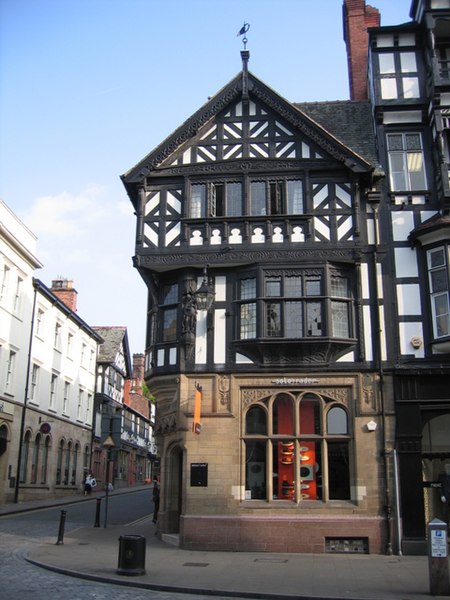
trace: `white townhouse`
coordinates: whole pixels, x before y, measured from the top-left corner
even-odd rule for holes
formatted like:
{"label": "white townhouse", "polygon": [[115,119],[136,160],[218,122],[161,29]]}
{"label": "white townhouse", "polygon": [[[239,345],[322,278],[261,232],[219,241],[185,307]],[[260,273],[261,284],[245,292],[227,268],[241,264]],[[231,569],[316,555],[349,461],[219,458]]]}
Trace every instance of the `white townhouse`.
{"label": "white townhouse", "polygon": [[63,279],[54,281],[51,289],[33,276],[34,270],[42,265],[34,255],[36,238],[4,203],[0,203],[0,266],[2,278],[0,304],[0,503],[64,495],[81,489],[84,473],[90,466],[92,435],[92,424],[97,350],[101,337],[76,314],[76,292],[71,282]]}

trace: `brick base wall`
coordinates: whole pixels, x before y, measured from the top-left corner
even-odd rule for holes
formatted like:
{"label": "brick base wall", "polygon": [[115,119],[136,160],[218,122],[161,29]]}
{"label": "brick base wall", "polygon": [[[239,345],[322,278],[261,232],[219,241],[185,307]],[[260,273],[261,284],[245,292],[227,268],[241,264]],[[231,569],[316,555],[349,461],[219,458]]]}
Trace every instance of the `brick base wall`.
{"label": "brick base wall", "polygon": [[182,548],[190,550],[297,553],[324,553],[326,549],[325,538],[367,538],[370,553],[379,554],[384,553],[383,537],[384,521],[380,518],[347,516],[322,516],[318,517],[302,516],[292,518],[283,516],[278,517],[196,516],[182,516],[180,523],[180,544]]}

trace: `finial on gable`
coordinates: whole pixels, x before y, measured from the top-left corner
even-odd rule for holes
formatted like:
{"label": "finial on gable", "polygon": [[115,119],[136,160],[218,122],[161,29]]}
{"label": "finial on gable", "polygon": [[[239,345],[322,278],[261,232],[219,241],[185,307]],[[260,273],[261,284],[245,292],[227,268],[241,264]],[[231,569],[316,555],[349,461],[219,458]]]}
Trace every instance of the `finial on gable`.
{"label": "finial on gable", "polygon": [[240,36],[244,36],[242,42],[243,40],[244,48],[244,52],[246,49],[246,45],[248,41],[246,34],[248,31],[250,27],[250,24],[245,22],[244,22],[243,26],[240,29],[237,35],[238,37]]}
{"label": "finial on gable", "polygon": [[248,41],[246,34],[250,28],[250,24],[244,22],[244,24],[237,34],[239,36],[244,36],[243,38],[244,50],[241,51],[241,55],[243,67],[242,72],[242,95],[243,99],[248,99],[248,63],[250,55],[249,51],[246,50],[246,46]]}

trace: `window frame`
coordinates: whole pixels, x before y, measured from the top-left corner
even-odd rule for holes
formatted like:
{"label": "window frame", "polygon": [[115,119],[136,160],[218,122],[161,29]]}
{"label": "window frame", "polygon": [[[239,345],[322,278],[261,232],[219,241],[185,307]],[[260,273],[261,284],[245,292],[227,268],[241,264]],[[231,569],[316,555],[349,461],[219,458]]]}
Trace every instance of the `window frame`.
{"label": "window frame", "polygon": [[[389,175],[390,191],[394,193],[400,192],[423,191],[428,189],[428,183],[426,161],[423,140],[423,136],[421,131],[391,131],[386,133],[386,149],[389,168]],[[407,137],[418,136],[420,144],[420,148],[408,149]],[[424,185],[421,187],[414,187],[412,179],[414,173],[421,173]],[[390,141],[394,136],[401,137],[401,149],[390,149]],[[412,170],[414,156],[420,156],[421,164],[421,169]],[[396,173],[401,173],[404,183],[404,187],[400,187],[394,178]],[[394,168],[394,160],[401,157],[402,169]]]}
{"label": "window frame", "polygon": [[[342,339],[353,339],[356,325],[355,320],[355,300],[356,296],[354,288],[355,275],[347,267],[340,268],[327,263],[319,266],[290,269],[286,268],[275,269],[263,268],[251,273],[243,273],[238,277],[235,303],[237,307],[236,339],[243,340],[263,338],[268,341],[288,339],[308,339],[319,338]],[[338,304],[346,307],[346,316],[345,323],[347,336],[339,335],[335,329],[337,325],[333,307]],[[242,297],[242,283],[251,279],[255,280],[254,295]],[[337,294],[332,285],[333,281],[339,279],[346,280],[347,296]],[[250,306],[254,312],[252,319],[252,328],[243,322],[244,311],[248,310]],[[289,290],[289,279],[299,278],[301,290],[297,291],[297,286],[292,286]],[[279,294],[276,294],[275,286],[268,285],[271,279],[273,283],[279,279]],[[292,321],[293,314],[300,319],[294,329]],[[277,316],[279,323],[275,322]]]}
{"label": "window frame", "polygon": [[[352,493],[352,485],[355,475],[353,467],[353,447],[354,435],[352,425],[352,416],[348,406],[313,391],[305,390],[282,390],[261,401],[253,402],[247,406],[243,415],[244,477],[245,500],[254,502],[259,500],[276,506],[282,500],[300,504],[304,502],[329,502],[340,501],[355,503]],[[345,448],[348,461],[346,479],[338,485],[334,482],[330,458],[332,450]],[[277,399],[284,395],[291,399],[292,426],[276,426],[274,414]],[[345,417],[345,427],[340,426],[341,432],[328,432],[329,416],[332,410],[340,409]],[[314,404],[314,422],[307,426],[302,423],[302,403],[306,400],[305,410],[308,402]],[[307,473],[296,478],[295,473],[303,466],[313,465],[314,460],[314,470],[306,469]],[[280,475],[285,478],[286,473],[291,473],[291,480],[287,479],[287,488],[280,484]],[[258,419],[249,422],[248,417],[258,413]],[[257,488],[253,497],[251,486],[254,482]],[[260,420],[264,414],[266,418],[265,424]],[[310,420],[305,411],[304,419]],[[319,469],[315,468],[317,458]],[[256,463],[250,460],[257,457]]]}
{"label": "window frame", "polygon": [[[440,341],[450,337],[450,243],[440,243],[439,245],[426,249],[426,264],[428,279],[429,304],[432,324],[433,340]],[[433,276],[437,271],[442,271],[444,276],[443,280],[447,287],[434,291],[434,286],[435,282]],[[445,297],[447,313],[438,314],[435,299]],[[444,259],[443,263],[433,266],[431,260],[431,255],[441,251]],[[443,334],[439,332],[439,317],[446,316],[446,330]]]}

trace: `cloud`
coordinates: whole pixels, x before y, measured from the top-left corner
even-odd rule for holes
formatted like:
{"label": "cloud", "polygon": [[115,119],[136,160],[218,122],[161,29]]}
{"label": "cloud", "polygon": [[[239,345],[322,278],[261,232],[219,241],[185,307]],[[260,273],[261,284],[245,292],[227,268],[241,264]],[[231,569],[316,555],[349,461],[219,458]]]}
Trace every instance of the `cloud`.
{"label": "cloud", "polygon": [[38,197],[32,201],[30,210],[19,216],[38,238],[36,254],[43,266],[35,275],[50,287],[53,279],[63,277],[72,280],[78,293],[78,315],[90,325],[127,325],[131,345],[134,351],[142,352],[145,329],[146,287],[132,263],[135,239],[135,218],[131,202],[124,200],[121,190],[112,190],[106,186],[91,184],[75,194],[65,191],[49,196]]}
{"label": "cloud", "polygon": [[82,237],[87,231],[98,225],[100,221],[108,216],[108,208],[105,203],[106,193],[106,187],[92,184],[78,194],[73,194],[64,191],[56,195],[39,197],[34,200],[31,206],[31,211],[26,214],[26,221],[31,230],[40,238],[50,235],[55,238]]}

